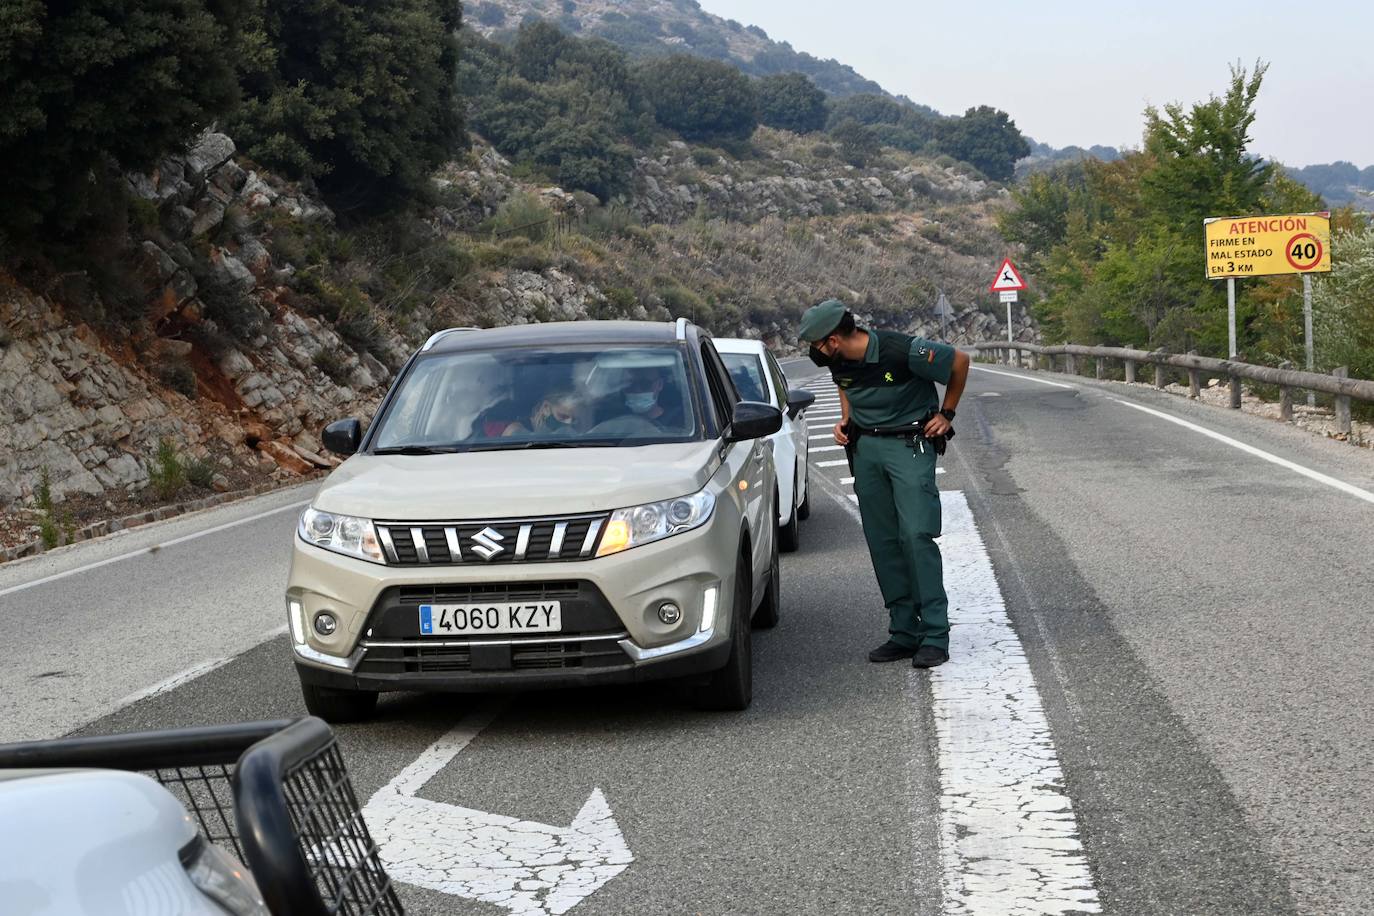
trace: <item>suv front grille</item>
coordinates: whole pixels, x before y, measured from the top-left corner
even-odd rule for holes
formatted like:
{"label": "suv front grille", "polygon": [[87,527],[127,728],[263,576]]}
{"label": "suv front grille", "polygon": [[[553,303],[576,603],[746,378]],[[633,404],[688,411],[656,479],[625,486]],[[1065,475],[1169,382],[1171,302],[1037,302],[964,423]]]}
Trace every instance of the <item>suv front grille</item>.
{"label": "suv front grille", "polygon": [[[534,642],[517,638],[499,641],[504,652],[508,646],[509,656],[503,656],[495,668],[479,666],[475,670],[501,670],[514,671],[546,669],[590,668],[625,664],[628,658],[617,642],[626,635],[622,631],[592,638],[540,641]],[[365,643],[369,648],[355,671],[361,675],[439,674],[471,672],[475,669],[473,661],[474,646],[457,642],[439,645],[429,644],[420,640],[405,640],[404,643]]]}
{"label": "suv front grille", "polygon": [[608,517],[607,512],[595,515],[471,522],[377,522],[377,528],[388,565],[475,565],[565,561],[590,558],[593,554]]}

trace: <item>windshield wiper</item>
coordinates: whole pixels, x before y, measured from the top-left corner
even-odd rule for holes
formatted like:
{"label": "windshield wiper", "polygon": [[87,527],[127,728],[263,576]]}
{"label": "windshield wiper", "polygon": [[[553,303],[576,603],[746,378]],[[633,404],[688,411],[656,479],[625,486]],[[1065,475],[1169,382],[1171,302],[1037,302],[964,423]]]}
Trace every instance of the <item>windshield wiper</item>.
{"label": "windshield wiper", "polygon": [[460,450],[453,446],[406,445],[402,446],[387,447],[374,449],[372,454],[379,455],[422,455],[451,454]]}
{"label": "windshield wiper", "polygon": [[485,445],[472,446],[468,451],[477,452],[486,451],[552,449],[618,446],[623,440],[615,438],[602,438],[600,439],[559,439],[526,441],[505,443],[493,443]]}

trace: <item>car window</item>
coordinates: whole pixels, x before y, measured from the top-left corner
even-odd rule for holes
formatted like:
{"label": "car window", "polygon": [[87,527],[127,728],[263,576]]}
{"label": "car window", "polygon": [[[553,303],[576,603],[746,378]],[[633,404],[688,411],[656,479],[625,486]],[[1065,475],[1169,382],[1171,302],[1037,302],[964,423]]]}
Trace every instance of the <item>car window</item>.
{"label": "car window", "polygon": [[383,416],[371,445],[374,452],[402,449],[462,450],[541,447],[624,446],[699,439],[700,427],[683,354],[677,346],[658,346],[583,348],[515,348],[435,354],[419,359],[401,384]]}
{"label": "car window", "polygon": [[721,353],[720,356],[741,399],[766,403],[772,403],[767,391],[762,360],[757,355],[744,353]]}
{"label": "car window", "polygon": [[785,411],[790,403],[788,396],[789,385],[786,378],[774,356],[771,352],[766,352],[766,357],[769,373],[773,380],[780,402],[781,407]]}
{"label": "car window", "polygon": [[704,340],[700,343],[703,365],[721,429],[731,422],[733,415],[733,408],[739,397],[714,347],[709,340]]}

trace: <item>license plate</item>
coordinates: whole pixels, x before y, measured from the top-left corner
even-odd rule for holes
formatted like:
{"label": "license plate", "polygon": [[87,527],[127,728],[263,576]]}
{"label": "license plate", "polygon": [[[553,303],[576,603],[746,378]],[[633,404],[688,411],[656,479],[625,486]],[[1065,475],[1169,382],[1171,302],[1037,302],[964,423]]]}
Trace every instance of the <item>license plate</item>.
{"label": "license plate", "polygon": [[504,602],[474,605],[420,605],[419,610],[420,635],[464,635],[560,632],[561,628],[561,603],[556,601],[518,603]]}

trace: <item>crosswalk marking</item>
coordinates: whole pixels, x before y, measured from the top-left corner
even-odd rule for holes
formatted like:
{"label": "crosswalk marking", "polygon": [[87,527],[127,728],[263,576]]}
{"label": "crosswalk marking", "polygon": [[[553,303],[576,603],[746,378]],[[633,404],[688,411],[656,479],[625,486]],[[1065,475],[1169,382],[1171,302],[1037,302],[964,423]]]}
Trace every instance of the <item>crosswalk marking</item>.
{"label": "crosswalk marking", "polygon": [[[818,462],[814,465],[818,468],[826,468],[842,466],[848,464],[848,459],[840,459],[838,460],[830,460]],[[816,451],[816,449],[812,449],[812,451]]]}
{"label": "crosswalk marking", "polygon": [[812,447],[808,450],[813,453],[843,450],[844,446],[836,445],[830,446],[822,446]]}

